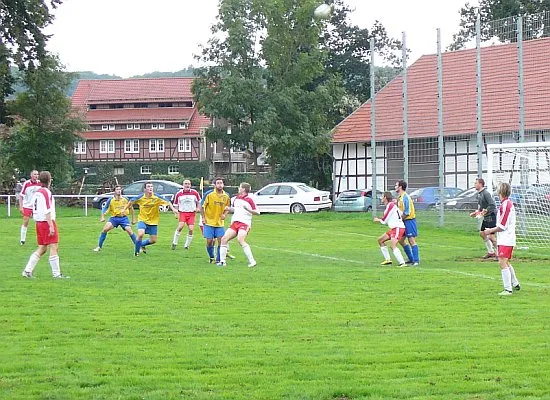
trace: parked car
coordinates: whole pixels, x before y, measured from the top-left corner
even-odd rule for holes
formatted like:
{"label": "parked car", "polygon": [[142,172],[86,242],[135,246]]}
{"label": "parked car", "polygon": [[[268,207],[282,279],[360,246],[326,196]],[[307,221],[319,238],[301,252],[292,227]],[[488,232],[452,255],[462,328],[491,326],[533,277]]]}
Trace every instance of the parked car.
{"label": "parked car", "polygon": [[[471,188],[461,192],[455,197],[445,200],[444,201],[444,208],[454,210],[468,210],[473,211],[477,209],[478,205],[477,192],[476,188]],[[440,204],[438,200],[434,207],[438,208]]]}
{"label": "parked car", "polygon": [[444,201],[451,198],[455,197],[464,190],[456,187],[443,187],[443,196],[440,196],[440,189],[436,186],[432,187],[426,187],[418,189],[414,191],[409,194],[414,203],[415,209],[421,210],[424,209],[431,208],[441,199]]}
{"label": "parked car", "polygon": [[[139,180],[122,188],[122,193],[124,196],[133,197],[143,193],[145,182],[153,182],[153,190],[155,194],[166,199],[168,201],[172,201],[174,196],[183,186],[174,182],[162,180]],[[114,195],[114,191],[96,196],[92,199],[92,204],[94,208],[102,209],[108,200],[110,198]]]}
{"label": "parked car", "polygon": [[318,190],[303,183],[295,182],[284,182],[280,183],[273,183],[266,186],[251,195],[258,209],[262,212],[287,213],[299,213],[322,210],[331,208],[332,202],[330,199],[330,192]]}
{"label": "parked car", "polygon": [[[550,204],[550,186],[542,184],[536,184],[524,187],[517,185],[512,186],[512,190],[510,198],[518,210],[522,209],[525,212],[529,213],[548,214],[550,211],[548,211]],[[497,207],[500,207],[500,200],[496,192],[493,193]]]}
{"label": "parked car", "polygon": [[[372,210],[372,189],[352,189],[344,191],[339,194],[334,203],[334,211],[339,212],[364,212]],[[382,204],[382,191],[377,191],[378,206]]]}

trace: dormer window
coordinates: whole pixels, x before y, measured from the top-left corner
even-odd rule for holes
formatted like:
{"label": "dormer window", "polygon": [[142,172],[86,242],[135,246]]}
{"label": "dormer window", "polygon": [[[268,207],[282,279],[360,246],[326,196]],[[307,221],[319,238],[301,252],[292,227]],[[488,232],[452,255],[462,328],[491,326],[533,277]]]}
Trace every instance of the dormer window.
{"label": "dormer window", "polygon": [[188,125],[187,122],[183,122],[179,123],[179,129],[188,129]]}

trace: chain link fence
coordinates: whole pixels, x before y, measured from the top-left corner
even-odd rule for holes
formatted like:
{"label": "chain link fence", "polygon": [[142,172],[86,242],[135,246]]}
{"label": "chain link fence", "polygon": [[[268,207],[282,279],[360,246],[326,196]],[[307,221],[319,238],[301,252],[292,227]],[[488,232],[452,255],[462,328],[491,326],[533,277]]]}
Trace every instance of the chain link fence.
{"label": "chain link fence", "polygon": [[[414,198],[419,222],[474,231],[478,229],[478,221],[468,217],[469,210],[476,208],[475,191],[471,190],[477,177],[487,178],[487,145],[492,144],[533,142],[550,142],[550,27],[550,10],[539,14],[506,18],[486,23],[476,22],[476,38],[463,50],[445,52],[441,50],[440,29],[434,36],[434,47],[436,54],[424,55],[411,65],[407,65],[406,50],[401,63],[406,67],[398,77],[380,89],[371,72],[371,99],[335,128],[333,143],[334,169],[334,196],[347,189],[372,188],[379,190],[392,190],[397,179],[405,179],[409,184],[409,193]],[[403,38],[404,46],[413,48],[415,43],[407,43],[405,32]],[[498,182],[488,182],[488,189],[492,191]],[[376,68],[376,54],[370,58]],[[461,192],[465,198],[457,197]]]}

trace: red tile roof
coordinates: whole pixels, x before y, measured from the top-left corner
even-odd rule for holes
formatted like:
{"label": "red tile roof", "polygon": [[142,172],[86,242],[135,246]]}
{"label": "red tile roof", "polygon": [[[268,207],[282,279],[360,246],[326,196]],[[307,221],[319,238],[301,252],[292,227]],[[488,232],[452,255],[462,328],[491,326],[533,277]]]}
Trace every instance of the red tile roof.
{"label": "red tile roof", "polygon": [[[484,133],[519,131],[518,59],[517,43],[481,48],[482,77],[482,128]],[[445,135],[466,135],[475,134],[477,128],[476,49],[444,53],[442,57],[443,101],[443,129]],[[550,38],[523,42],[525,105],[525,130],[550,129]],[[408,127],[409,137],[432,137],[438,135],[437,55],[425,55],[408,68]],[[402,89],[403,79],[400,75],[378,92],[375,99],[377,140],[401,139],[403,134],[403,100]],[[371,140],[371,126],[370,122],[371,104],[370,99],[333,129],[333,143],[366,142]]]}
{"label": "red tile roof", "polygon": [[[86,120],[89,124],[107,123],[175,122],[189,121],[189,125],[187,130],[177,130],[174,134],[179,136],[186,135],[199,135],[203,129],[210,125],[210,119],[198,113],[196,108],[173,107],[145,108],[99,109],[89,109],[89,104],[130,103],[184,102],[194,100],[190,89],[194,78],[152,78],[150,79],[95,80],[80,80],[72,98],[72,103],[77,112],[84,113]],[[128,132],[121,130],[109,131],[110,137],[118,138],[131,137],[140,137],[146,133],[150,137],[165,137],[169,130],[132,130]],[[95,138],[96,132],[90,131],[82,134],[87,138]]]}

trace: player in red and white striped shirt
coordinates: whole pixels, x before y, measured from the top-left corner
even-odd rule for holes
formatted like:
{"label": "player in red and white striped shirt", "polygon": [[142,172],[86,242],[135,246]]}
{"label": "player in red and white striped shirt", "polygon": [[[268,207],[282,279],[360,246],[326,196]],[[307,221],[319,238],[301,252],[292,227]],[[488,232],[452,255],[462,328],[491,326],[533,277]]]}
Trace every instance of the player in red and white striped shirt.
{"label": "player in red and white striped shirt", "polygon": [[492,228],[488,228],[484,231],[488,234],[497,233],[498,258],[504,289],[499,295],[511,295],[513,290],[520,290],[520,285],[515,273],[514,269],[510,262],[516,241],[515,224],[516,226],[516,214],[514,204],[509,198],[511,192],[511,188],[510,184],[503,182],[498,185],[497,190],[501,203],[497,215],[497,220],[496,227]]}
{"label": "player in red and white striped shirt", "polygon": [[56,223],[55,200],[49,188],[51,184],[51,174],[47,171],[42,171],[39,175],[39,180],[42,187],[36,191],[33,197],[33,217],[36,223],[36,228],[38,248],[30,257],[28,262],[21,276],[28,278],[33,278],[33,271],[41,257],[49,250],[49,261],[53,278],[68,278],[61,274],[59,262],[58,249],[58,232]]}
{"label": "player in red and white striped shirt", "polygon": [[25,182],[19,195],[19,209],[23,217],[23,223],[20,229],[20,244],[22,245],[25,243],[29,220],[32,215],[32,211],[33,205],[32,203],[34,194],[41,186],[39,180],[39,173],[37,170],[33,170],[30,175],[30,179]]}
{"label": "player in red and white striped shirt", "polygon": [[226,207],[224,213],[224,219],[228,212],[233,214],[231,225],[226,231],[221,240],[220,253],[220,261],[216,264],[219,266],[225,266],[228,249],[228,243],[237,236],[237,238],[248,260],[248,267],[255,267],[257,264],[254,258],[250,247],[246,240],[248,234],[252,223],[252,215],[259,215],[260,213],[251,197],[247,196],[251,188],[250,184],[244,182],[240,184],[238,195],[233,200],[231,207]]}
{"label": "player in red and white striped shirt", "polygon": [[194,227],[195,223],[195,213],[199,211],[201,199],[200,194],[195,190],[191,188],[191,181],[187,179],[183,182],[184,188],[177,192],[174,198],[173,203],[179,211],[179,223],[173,237],[172,246],[172,250],[175,250],[178,243],[179,237],[184,226],[186,223],[188,226],[188,234],[184,245],[184,249],[188,249],[193,238]]}
{"label": "player in red and white striped shirt", "polygon": [[384,192],[383,197],[383,202],[386,206],[386,208],[382,218],[375,217],[373,221],[388,225],[389,230],[377,239],[382,253],[384,257],[384,261],[380,265],[391,265],[392,263],[389,252],[385,244],[386,241],[390,240],[390,244],[394,255],[397,260],[400,267],[406,266],[404,259],[397,245],[405,232],[405,226],[402,220],[402,217],[398,207],[393,201],[393,195],[389,192]]}

